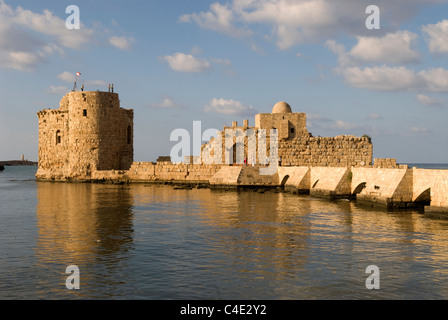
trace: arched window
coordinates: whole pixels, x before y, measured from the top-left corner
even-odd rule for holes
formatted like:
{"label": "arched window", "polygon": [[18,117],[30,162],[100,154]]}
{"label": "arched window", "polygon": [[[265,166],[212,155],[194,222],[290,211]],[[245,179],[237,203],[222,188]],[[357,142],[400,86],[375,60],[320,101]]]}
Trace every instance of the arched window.
{"label": "arched window", "polygon": [[61,142],[61,134],[60,130],[57,130],[56,135],[56,145],[60,144]]}

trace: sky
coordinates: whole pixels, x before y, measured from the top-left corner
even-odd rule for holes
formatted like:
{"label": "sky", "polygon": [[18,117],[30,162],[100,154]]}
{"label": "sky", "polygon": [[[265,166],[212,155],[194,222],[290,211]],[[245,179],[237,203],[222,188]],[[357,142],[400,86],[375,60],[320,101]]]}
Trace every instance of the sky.
{"label": "sky", "polygon": [[[213,127],[219,130],[235,121],[241,124],[245,118],[253,126],[255,113],[270,113],[276,102],[287,101],[295,112],[307,113],[307,128],[314,136],[369,135],[372,139],[375,158],[396,158],[399,163],[448,163],[448,0],[239,0],[217,1],[195,0],[108,0],[0,0],[0,160],[20,159],[23,153],[28,160],[38,161],[38,111],[46,108],[57,109],[63,96],[73,89],[76,72],[80,72],[77,85],[84,84],[86,91],[107,91],[108,84],[113,83],[123,108],[134,109],[134,161],[155,161],[159,155],[168,155],[177,141],[170,141],[171,132],[180,127],[193,133],[193,121],[201,121],[202,132]],[[73,11],[65,12],[70,4],[79,8],[79,28],[67,28],[74,25]],[[373,4],[378,10],[365,10]]]}

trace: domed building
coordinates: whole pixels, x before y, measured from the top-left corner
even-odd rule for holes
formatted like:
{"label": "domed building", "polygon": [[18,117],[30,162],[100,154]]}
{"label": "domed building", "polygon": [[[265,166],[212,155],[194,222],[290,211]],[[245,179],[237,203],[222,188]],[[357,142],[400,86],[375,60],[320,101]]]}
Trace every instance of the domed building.
{"label": "domed building", "polygon": [[285,102],[281,101],[281,102],[276,103],[272,110],[272,113],[292,113],[292,110],[289,104]]}
{"label": "domed building", "polygon": [[279,139],[290,140],[300,136],[310,136],[306,128],[306,113],[293,113],[290,105],[287,102],[281,101],[275,104],[271,113],[260,113],[255,116],[255,127],[268,130],[271,129],[277,129]]}

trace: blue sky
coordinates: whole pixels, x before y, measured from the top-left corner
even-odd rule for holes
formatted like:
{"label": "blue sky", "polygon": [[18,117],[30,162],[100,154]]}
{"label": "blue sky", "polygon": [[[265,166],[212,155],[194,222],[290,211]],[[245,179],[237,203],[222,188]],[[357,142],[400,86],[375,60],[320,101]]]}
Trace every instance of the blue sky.
{"label": "blue sky", "polygon": [[[38,128],[37,111],[46,108],[58,108],[61,97],[72,89],[75,72],[82,72],[77,85],[84,84],[87,90],[107,90],[107,83],[113,83],[120,96],[122,107],[135,109],[135,139],[134,160],[139,161],[153,161],[160,155],[168,155],[176,142],[170,142],[170,132],[179,127],[192,132],[193,121],[202,121],[202,131],[211,128],[221,129],[235,119],[240,123],[247,118],[253,126],[255,113],[269,112],[277,101],[287,101],[295,112],[307,112],[307,128],[315,136],[334,136],[344,134],[371,135],[374,145],[374,157],[397,158],[398,162],[448,162],[448,0],[397,0],[391,1],[331,0],[240,0],[218,1],[191,0],[141,1],[62,1],[0,0],[0,160],[18,159],[22,153],[30,160],[37,160]],[[79,6],[81,27],[78,31],[66,29],[66,8],[69,4]],[[366,7],[376,4],[380,10],[380,29],[368,29]]]}

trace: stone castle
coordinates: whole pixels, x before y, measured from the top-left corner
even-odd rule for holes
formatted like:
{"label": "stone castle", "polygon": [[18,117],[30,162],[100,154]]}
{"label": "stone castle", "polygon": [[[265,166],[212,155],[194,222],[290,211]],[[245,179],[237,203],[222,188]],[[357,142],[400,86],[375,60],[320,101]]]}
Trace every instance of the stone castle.
{"label": "stone castle", "polygon": [[64,96],[60,102],[59,110],[43,110],[38,112],[39,124],[39,153],[38,176],[47,177],[64,177],[68,179],[85,178],[91,177],[93,172],[104,170],[124,170],[129,169],[133,161],[133,110],[121,109],[118,94],[109,92],[71,92]]}
{"label": "stone castle", "polygon": [[[370,138],[344,135],[333,137],[315,137],[306,129],[306,114],[293,112],[286,102],[278,102],[270,113],[260,113],[255,116],[255,126],[249,126],[249,121],[244,119],[242,127],[235,121],[218,134],[222,139],[213,139],[202,145],[201,158],[191,161],[193,157],[188,157],[184,163],[172,163],[168,157],[160,157],[157,162],[133,162],[133,110],[121,108],[118,94],[111,92],[83,92],[72,91],[63,97],[58,110],[46,109],[37,113],[39,121],[39,158],[36,179],[42,181],[123,182],[155,182],[205,185],[213,187],[267,187],[282,188],[295,192],[334,198],[355,198],[364,202],[385,205],[389,207],[412,207],[416,205],[423,205],[432,210],[448,211],[448,170],[409,169],[406,165],[398,165],[395,159],[373,159],[373,147]],[[265,130],[267,139],[249,139],[247,132],[258,133]],[[260,174],[262,168],[269,164],[275,166],[275,173],[268,175]],[[237,133],[230,142],[225,137],[227,129],[242,134],[239,140]],[[272,144],[270,132],[276,129],[278,144]],[[272,152],[271,147],[277,148],[278,158],[272,159],[267,156]],[[258,149],[266,149],[266,157],[260,159]],[[223,154],[214,154],[218,149]],[[211,158],[221,160],[214,163]]]}

